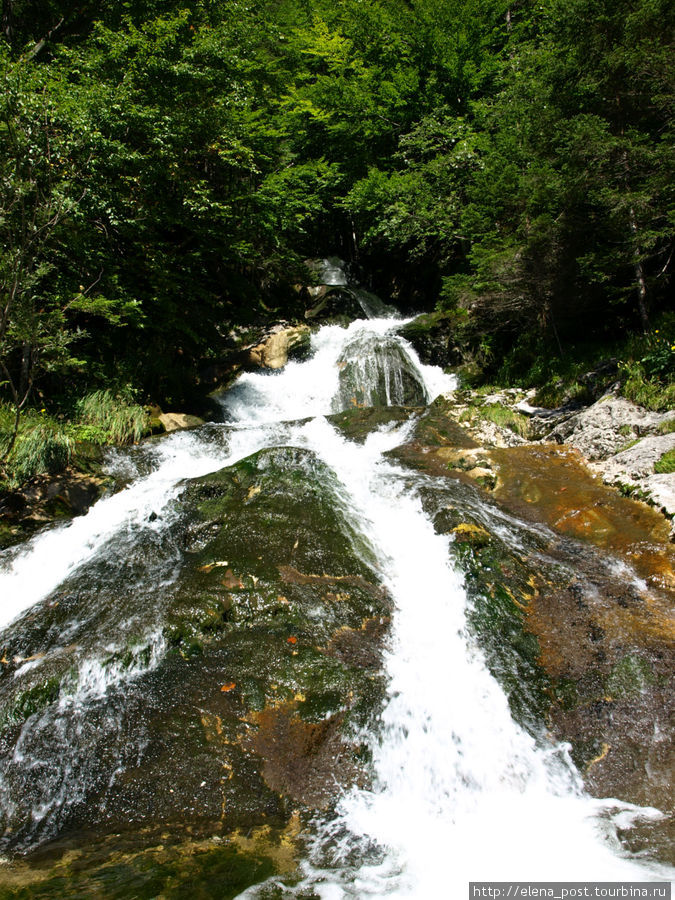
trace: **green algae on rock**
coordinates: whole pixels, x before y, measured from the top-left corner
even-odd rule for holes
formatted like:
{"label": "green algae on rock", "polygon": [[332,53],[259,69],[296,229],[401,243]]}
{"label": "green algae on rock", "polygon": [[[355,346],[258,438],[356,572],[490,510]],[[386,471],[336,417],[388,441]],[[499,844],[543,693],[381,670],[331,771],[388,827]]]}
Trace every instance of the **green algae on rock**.
{"label": "green algae on rock", "polygon": [[[181,546],[181,569],[150,598],[134,593],[132,581],[125,596],[127,625],[132,627],[128,648],[100,661],[100,676],[110,686],[98,698],[77,668],[78,650],[59,654],[51,642],[64,615],[75,620],[87,606],[86,571],[59,590],[59,603],[24,621],[4,663],[1,687],[7,694],[5,740],[11,741],[22,721],[33,716],[38,727],[37,742],[53,743],[55,717],[62,716],[64,733],[78,727],[93,761],[86,770],[88,788],[58,812],[59,844],[49,843],[49,830],[41,840],[53,856],[33,870],[18,862],[5,869],[5,896],[20,896],[23,889],[56,895],[65,878],[79,881],[62,850],[64,839],[94,829],[102,838],[101,858],[87,861],[86,891],[118,872],[132,884],[164,891],[183,870],[183,851],[194,838],[223,840],[224,845],[199,849],[200,877],[209,881],[204,861],[239,872],[236,891],[281,869],[266,848],[236,838],[266,828],[285,834],[299,814],[331,804],[339,790],[368,780],[368,757],[361,731],[372,724],[385,694],[381,655],[391,605],[375,574],[369,545],[348,523],[332,473],[311,451],[284,448],[262,451],[231,467],[188,483],[169,518],[172,522],[160,548],[150,542],[141,551],[149,560],[159,550],[171,565],[172,546]],[[8,774],[19,801],[14,819],[3,824],[17,830],[17,847],[31,806],[42,796],[17,771]],[[113,630],[120,614],[119,593],[99,591],[96,601]],[[162,636],[152,648],[141,640],[152,621]],[[75,778],[85,761],[79,752],[67,765]],[[117,754],[118,774],[111,780],[103,773]],[[79,717],[78,704],[87,702],[90,727]],[[119,846],[128,840],[134,851],[121,861]],[[157,844],[174,848],[165,859]],[[86,630],[74,634],[79,642],[87,642]],[[34,670],[27,663],[28,654],[37,656]],[[9,889],[16,879],[29,888]],[[134,568],[120,560],[121,573]],[[20,682],[12,676],[24,664]]]}

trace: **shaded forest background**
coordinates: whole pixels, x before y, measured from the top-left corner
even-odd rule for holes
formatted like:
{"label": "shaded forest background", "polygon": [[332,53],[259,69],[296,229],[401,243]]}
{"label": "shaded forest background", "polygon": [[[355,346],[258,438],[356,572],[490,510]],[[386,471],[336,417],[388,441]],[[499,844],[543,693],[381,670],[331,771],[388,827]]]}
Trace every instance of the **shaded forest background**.
{"label": "shaded forest background", "polygon": [[303,259],[334,252],[353,262],[372,288],[407,312],[433,310],[452,330],[459,353],[494,379],[531,378],[586,339],[611,342],[630,332],[646,335],[647,377],[671,376],[675,354],[670,277],[675,229],[673,104],[675,6],[668,0],[231,0],[91,2],[87,0],[3,0],[0,57],[0,389],[6,421],[20,413],[71,415],[82,399],[103,388],[128,401],[181,405],[200,366],[224,353],[231,327],[295,315],[293,283],[308,281]]}

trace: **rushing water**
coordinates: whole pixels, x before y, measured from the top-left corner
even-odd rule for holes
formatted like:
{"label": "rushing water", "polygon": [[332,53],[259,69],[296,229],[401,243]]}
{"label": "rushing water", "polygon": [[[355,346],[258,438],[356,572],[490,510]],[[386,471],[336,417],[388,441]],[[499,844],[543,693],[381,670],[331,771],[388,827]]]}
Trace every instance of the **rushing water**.
{"label": "rushing water", "polygon": [[[283,889],[301,895],[306,889],[323,898],[397,896],[422,898],[463,895],[469,880],[637,880],[664,875],[623,856],[614,829],[635,817],[659,813],[587,797],[565,748],[537,740],[513,721],[504,695],[466,628],[466,596],[461,577],[450,564],[447,536],[435,534],[408,472],[382,455],[403,440],[406,426],[377,431],[361,444],[343,439],[324,417],[349,405],[355,389],[364,404],[383,394],[385,403],[401,403],[414,381],[423,401],[453,387],[453,380],[435,368],[422,366],[389,317],[324,328],[314,335],[312,358],[271,374],[244,374],[223,399],[224,423],[178,434],[120,456],[112,463],[129,478],[128,488],[98,502],[86,516],[49,530],[5,554],[0,573],[0,624],[9,632],[50,613],[56,603],[72,604],[73,615],[52,639],[44,658],[27,660],[14,677],[27,678],[36,667],[53,665],[78,642],[70,657],[71,687],[56,703],[30,717],[0,763],[0,805],[7,813],[22,802],[16,790],[39,770],[41,789],[31,787],[30,821],[18,846],[24,849],[59,834],[68,806],[84,802],[91,786],[109,785],[145,751],[144,732],[108,740],[110,728],[123,728],[114,711],[128,702],[125,685],[155,667],[165,651],[159,627],[163,613],[156,586],[171,583],[181,563],[181,551],[170,535],[183,482],[231,464],[264,447],[291,445],[311,449],[336,473],[349,519],[367,540],[381,576],[395,603],[393,631],[385,662],[390,686],[378,729],[370,737],[375,782],[370,789],[354,789],[340,800],[335,817],[315,822],[299,887]],[[106,594],[105,583],[113,577],[126,579],[145,598],[137,655],[118,666],[130,617],[118,595]],[[95,760],[83,754],[81,736],[86,733]],[[105,747],[124,746],[122,758],[111,758]]]}

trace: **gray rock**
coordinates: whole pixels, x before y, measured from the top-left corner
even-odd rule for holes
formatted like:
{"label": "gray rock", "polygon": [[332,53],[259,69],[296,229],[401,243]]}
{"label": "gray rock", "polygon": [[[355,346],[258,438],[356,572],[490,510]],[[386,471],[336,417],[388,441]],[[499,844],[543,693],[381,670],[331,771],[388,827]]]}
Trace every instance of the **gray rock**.
{"label": "gray rock", "polygon": [[607,395],[589,407],[571,415],[563,421],[558,423],[546,436],[546,440],[569,444],[577,449],[591,461],[605,459],[617,453],[630,439],[655,432],[660,424],[674,417],[672,413],[658,414],[637,406],[624,398]]}
{"label": "gray rock", "polygon": [[419,372],[397,342],[389,336],[383,336],[374,344],[359,334],[345,348],[338,362],[339,372],[339,398],[335,412],[354,407],[387,406],[424,406],[429,400]]}
{"label": "gray rock", "polygon": [[654,505],[670,517],[675,516],[675,473],[659,474],[654,472],[654,466],[663,454],[675,448],[675,432],[670,434],[649,436],[641,440],[637,444],[622,451],[601,462],[591,464],[593,469],[601,474],[604,481],[609,484],[622,485],[642,494],[646,494]]}
{"label": "gray rock", "polygon": [[675,433],[661,435],[655,435],[644,438],[633,446],[623,450],[607,460],[607,464],[620,468],[633,479],[654,474],[654,466],[663,454],[675,448]]}

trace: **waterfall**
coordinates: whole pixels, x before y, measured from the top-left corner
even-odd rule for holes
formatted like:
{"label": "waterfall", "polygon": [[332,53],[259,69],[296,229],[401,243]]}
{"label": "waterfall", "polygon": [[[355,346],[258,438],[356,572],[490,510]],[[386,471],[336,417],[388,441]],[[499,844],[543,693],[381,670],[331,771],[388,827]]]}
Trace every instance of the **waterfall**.
{"label": "waterfall", "polygon": [[[381,428],[359,444],[342,437],[325,417],[349,406],[400,403],[420,405],[455,386],[454,378],[421,363],[410,346],[395,333],[401,322],[382,318],[324,327],[313,335],[311,357],[273,373],[244,374],[222,398],[224,420],[123,454],[131,483],[116,495],[101,499],[87,514],[0,555],[0,620],[6,637],[44,619],[47,649],[42,659],[27,660],[14,676],[18,683],[40,671],[70,671],[71,688],[28,718],[13,743],[0,747],[0,811],[9,812],[26,803],[26,826],[19,847],[24,850],[58,836],[67,807],[105,790],[147,750],[148,735],[125,736],[117,711],[126,703],[140,703],[129,687],[142,675],[155,671],[166,649],[158,630],[165,614],[163,599],[183,561],[172,527],[180,516],[180,497],[186,482],[242,460],[264,447],[289,446],[310,449],[336,474],[345,515],[364,540],[395,605],[392,635],[385,659],[389,694],[370,740],[374,783],[342,795],[335,811],[315,821],[299,883],[282,889],[297,896],[344,897],[434,897],[463,895],[469,880],[641,880],[658,872],[624,855],[616,837],[616,821],[659,814],[615,801],[587,797],[565,747],[531,736],[512,719],[506,697],[490,672],[466,624],[467,600],[462,578],[449,561],[448,537],[436,533],[420,502],[417,479],[385,455],[405,439],[407,425]],[[132,616],[139,618],[142,638],[130,657],[124,636]],[[60,603],[65,607],[58,634],[52,620]],[[257,896],[270,885],[250,888],[244,896]],[[125,747],[122,757],[112,758],[111,746]],[[133,612],[123,602],[133,592]]]}
{"label": "waterfall", "polygon": [[371,790],[355,789],[340,801],[337,818],[321,826],[299,891],[309,886],[321,897],[462,897],[470,880],[640,880],[647,871],[632,860],[620,858],[612,817],[659,816],[656,810],[641,810],[615,800],[589,799],[564,746],[538,743],[513,721],[504,695],[468,634],[465,620],[466,600],[462,579],[449,563],[447,536],[435,534],[415,491],[409,488],[407,473],[381,456],[401,438],[395,434],[374,434],[361,447],[338,436],[324,419],[307,424],[303,437],[335,470],[350,499],[351,513],[371,542],[396,605],[392,643],[387,658],[389,698],[372,744],[376,782]]}

